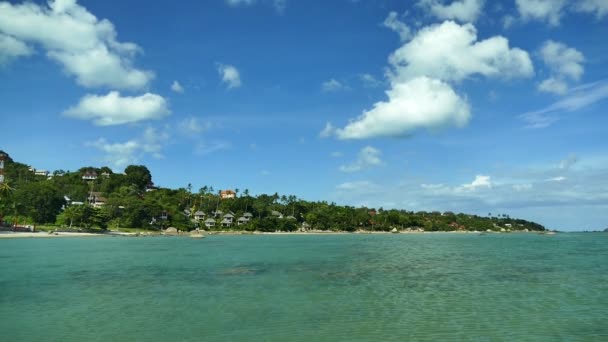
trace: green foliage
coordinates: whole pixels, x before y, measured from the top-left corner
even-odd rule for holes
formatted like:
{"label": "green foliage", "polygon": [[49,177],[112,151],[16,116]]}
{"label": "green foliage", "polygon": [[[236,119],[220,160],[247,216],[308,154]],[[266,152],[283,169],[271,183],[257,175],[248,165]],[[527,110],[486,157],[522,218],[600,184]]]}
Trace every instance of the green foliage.
{"label": "green foliage", "polygon": [[63,196],[56,185],[48,182],[30,182],[22,185],[15,190],[13,198],[16,210],[18,214],[30,217],[37,223],[50,223],[54,222],[62,207],[65,203]]}
{"label": "green foliage", "polygon": [[[98,168],[86,167],[74,172],[60,170],[54,172],[53,178],[35,177],[27,165],[16,162],[9,158],[6,163],[6,185],[0,189],[0,217],[9,217],[20,222],[27,220],[37,223],[57,223],[66,227],[72,227],[112,229],[123,228],[162,229],[172,226],[186,232],[204,224],[194,220],[194,212],[203,211],[209,218],[217,210],[234,213],[235,223],[228,229],[271,232],[278,231],[294,231],[306,224],[308,228],[319,230],[344,231],[389,231],[393,229],[421,228],[427,231],[506,229],[513,230],[544,230],[543,226],[533,222],[512,218],[505,214],[485,217],[447,212],[414,212],[393,209],[389,210],[340,206],[333,203],[304,201],[292,195],[288,196],[278,194],[251,196],[248,189],[243,190],[236,199],[221,200],[219,194],[212,186],[202,186],[197,193],[193,193],[191,185],[178,189],[163,189],[147,192],[145,187],[153,181],[150,172],[145,166],[133,165],[127,167],[124,174],[115,174],[107,167]],[[91,191],[98,192],[107,199],[103,206],[97,209],[87,203]],[[246,224],[238,226],[235,221],[246,213],[251,213],[254,217]],[[82,174],[93,170],[99,175],[96,180],[82,180]],[[72,201],[84,202],[83,206],[64,202],[64,195]],[[220,224],[222,218],[216,218],[216,230],[224,229]],[[282,218],[273,216],[273,212],[281,214]]]}
{"label": "green foliage", "polygon": [[134,185],[141,191],[145,190],[146,186],[151,183],[152,179],[151,173],[145,166],[141,165],[129,165],[125,170],[126,180],[128,184]]}

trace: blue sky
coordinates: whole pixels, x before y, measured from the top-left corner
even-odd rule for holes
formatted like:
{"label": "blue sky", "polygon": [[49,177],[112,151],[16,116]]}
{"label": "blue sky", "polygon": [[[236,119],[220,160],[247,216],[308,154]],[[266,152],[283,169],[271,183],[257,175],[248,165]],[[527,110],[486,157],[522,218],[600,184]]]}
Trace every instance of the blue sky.
{"label": "blue sky", "polygon": [[523,0],[493,1],[473,0],[367,1],[229,0],[172,2],[131,0],[122,2],[58,0],[46,2],[0,1],[0,147],[16,159],[40,169],[76,169],[84,165],[109,166],[119,172],[132,163],[148,165],[157,185],[169,187],[202,186],[249,189],[252,194],[280,192],[311,200],[328,200],[343,204],[414,210],[448,210],[481,214],[502,213],[535,220],[551,228],[578,230],[604,228],[608,223],[608,145],[606,141],[608,97],[608,0]]}

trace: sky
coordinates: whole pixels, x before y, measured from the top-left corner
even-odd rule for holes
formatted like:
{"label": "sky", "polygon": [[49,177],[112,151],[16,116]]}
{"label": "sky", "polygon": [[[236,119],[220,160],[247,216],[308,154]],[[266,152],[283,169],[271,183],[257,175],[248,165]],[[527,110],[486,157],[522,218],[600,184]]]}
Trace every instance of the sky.
{"label": "sky", "polygon": [[119,1],[54,0],[29,2],[0,0],[0,147],[15,159],[42,170],[75,170],[84,166],[108,166],[121,173],[128,164],[145,164],[151,171],[156,185],[170,188],[211,185],[216,189],[248,189],[252,194],[269,193],[292,194],[307,200],[326,200],[346,205],[433,211],[450,211],[489,215],[505,214],[539,222],[550,229],[589,230],[608,227],[608,67],[608,0],[418,0],[220,0],[176,2],[132,0]]}

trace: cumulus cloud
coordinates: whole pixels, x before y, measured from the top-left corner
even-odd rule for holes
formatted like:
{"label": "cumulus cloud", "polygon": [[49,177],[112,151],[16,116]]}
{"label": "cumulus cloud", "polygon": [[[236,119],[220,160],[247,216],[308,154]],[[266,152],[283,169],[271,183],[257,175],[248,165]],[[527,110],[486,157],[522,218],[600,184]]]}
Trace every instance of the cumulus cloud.
{"label": "cumulus cloud", "polygon": [[389,13],[389,14],[383,23],[384,26],[390,29],[399,34],[401,41],[407,41],[411,36],[411,31],[408,25],[403,22],[399,20],[399,16],[398,13],[393,11]]}
{"label": "cumulus cloud", "polygon": [[549,40],[542,45],[540,52],[540,56],[551,72],[551,76],[539,85],[539,90],[558,94],[562,95],[566,93],[568,89],[567,80],[579,81],[584,71],[583,63],[585,59],[581,52],[562,43]]}
{"label": "cumulus cloud", "polygon": [[171,89],[174,92],[179,93],[183,93],[184,91],[184,89],[182,85],[176,80],[172,82]]}
{"label": "cumulus cloud", "polygon": [[160,119],[166,116],[170,115],[167,102],[164,98],[158,95],[149,93],[139,96],[134,97],[128,96],[122,96],[118,91],[112,91],[105,95],[87,95],[83,97],[77,105],[66,110],[63,114],[69,117],[85,120],[92,120],[96,125],[105,126],[125,124],[154,119]]}
{"label": "cumulus cloud", "polygon": [[454,190],[459,191],[475,191],[481,189],[487,189],[492,187],[491,177],[490,176],[482,175],[477,175],[474,180],[470,183],[461,185]]}
{"label": "cumulus cloud", "polygon": [[33,54],[34,50],[21,41],[18,40],[11,36],[0,33],[0,66],[7,64],[13,60],[20,57],[27,56]]}
{"label": "cumulus cloud", "polygon": [[460,25],[452,21],[446,21],[441,24],[427,27],[421,30],[412,40],[395,51],[389,58],[390,63],[395,69],[395,77],[401,80],[405,80],[420,76],[427,76],[447,81],[460,81],[475,75],[505,78],[530,77],[534,72],[531,60],[527,52],[518,48],[510,48],[508,40],[501,36],[496,36],[477,42],[477,31],[473,25],[469,24]]}
{"label": "cumulus cloud", "polygon": [[532,63],[527,52],[517,48],[510,48],[507,38],[496,36],[477,42],[477,32],[474,26],[470,24],[460,25],[452,21],[447,21],[441,24],[429,26],[421,30],[410,40],[390,55],[389,60],[391,68],[387,73],[390,83],[390,89],[386,91],[388,99],[376,103],[371,110],[364,111],[362,115],[353,120],[343,128],[335,130],[339,139],[360,139],[376,137],[398,137],[410,135],[415,129],[436,129],[451,126],[461,127],[467,124],[471,116],[470,107],[466,99],[457,94],[448,82],[458,82],[476,75],[501,78],[528,77],[534,74]]}
{"label": "cumulus cloud", "polygon": [[0,2],[0,33],[6,36],[18,41],[22,51],[25,45],[30,53],[33,45],[41,46],[46,52],[47,57],[61,64],[68,75],[74,76],[78,84],[87,87],[98,87],[103,86],[124,89],[139,89],[146,86],[154,76],[153,72],[140,70],[133,67],[134,58],[141,50],[135,43],[117,41],[117,33],[112,23],[105,19],[100,20],[82,6],[78,5],[75,0],[50,0],[47,6],[28,2],[13,4],[6,2]]}
{"label": "cumulus cloud", "polygon": [[334,92],[347,89],[347,87],[342,83],[333,78],[329,80],[324,82],[323,82],[321,87],[324,92]]}
{"label": "cumulus cloud", "polygon": [[381,155],[381,151],[377,149],[370,146],[365,146],[359,153],[356,161],[351,164],[347,165],[343,165],[340,167],[340,171],[345,172],[356,172],[370,167],[377,166],[382,164]]}
{"label": "cumulus cloud", "polygon": [[428,10],[431,14],[440,19],[452,19],[464,22],[475,22],[479,17],[481,15],[485,0],[466,0],[452,1],[449,5],[444,3],[446,1],[438,0],[421,0],[417,3]]}
{"label": "cumulus cloud", "polygon": [[552,26],[558,26],[568,0],[516,0],[517,9],[521,16],[525,20],[536,20],[545,21]]}
{"label": "cumulus cloud", "polygon": [[229,89],[237,88],[241,86],[241,81],[240,74],[236,67],[230,65],[218,64],[218,71],[220,75],[222,81],[227,87]]}
{"label": "cumulus cloud", "polygon": [[150,127],[145,129],[141,136],[124,142],[109,142],[104,138],[100,138],[95,141],[86,143],[85,145],[96,149],[103,153],[102,160],[112,166],[117,170],[119,170],[131,164],[135,164],[139,163],[141,159],[150,156],[157,159],[163,158],[162,150],[169,138],[167,131],[160,131],[154,128]]}
{"label": "cumulus cloud", "polygon": [[397,137],[406,135],[417,129],[423,128],[436,129],[451,125],[461,127],[468,123],[470,116],[470,107],[466,100],[460,97],[449,85],[444,82],[426,77],[419,77],[409,81],[396,83],[387,93],[388,100],[376,103],[370,111],[364,111],[362,115],[342,129],[337,129],[336,133],[339,139],[361,139],[384,136]]}

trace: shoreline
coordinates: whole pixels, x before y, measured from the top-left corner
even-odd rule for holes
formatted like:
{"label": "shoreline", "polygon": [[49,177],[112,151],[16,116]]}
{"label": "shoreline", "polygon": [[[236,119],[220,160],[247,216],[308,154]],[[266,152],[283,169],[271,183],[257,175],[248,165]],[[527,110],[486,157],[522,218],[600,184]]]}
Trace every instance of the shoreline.
{"label": "shoreline", "polygon": [[111,234],[104,234],[88,233],[74,232],[56,233],[50,234],[46,232],[0,232],[0,239],[26,238],[56,238],[79,237],[92,237],[107,236],[111,236]]}
{"label": "shoreline", "polygon": [[[296,232],[265,232],[257,231],[253,232],[237,231],[201,231],[202,236],[222,235],[226,236],[251,235],[275,235],[279,236],[284,235],[372,235],[427,234],[513,234],[546,234],[546,233],[534,231],[526,232],[522,231],[500,232],[464,231],[401,231],[397,232],[383,231],[357,231],[353,232],[341,231],[318,231]],[[46,232],[20,232],[2,231],[0,234],[0,239],[29,238],[58,238],[81,237],[158,237],[162,236],[173,237],[189,237],[193,235],[192,232],[176,234],[161,234],[158,232],[148,232],[132,233],[113,231],[109,231],[105,233],[67,232],[50,233]]]}

